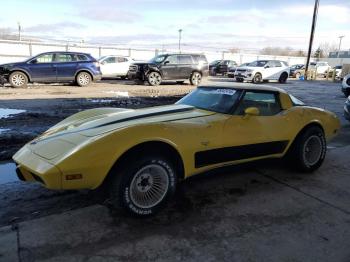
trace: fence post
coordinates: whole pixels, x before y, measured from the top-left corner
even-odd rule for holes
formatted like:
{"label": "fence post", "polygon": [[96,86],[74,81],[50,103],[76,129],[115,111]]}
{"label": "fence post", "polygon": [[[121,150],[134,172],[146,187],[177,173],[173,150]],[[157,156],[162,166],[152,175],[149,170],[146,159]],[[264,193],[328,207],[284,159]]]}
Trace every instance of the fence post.
{"label": "fence post", "polygon": [[99,53],[99,57],[103,56],[102,55],[102,52],[101,47],[98,47]]}
{"label": "fence post", "polygon": [[67,42],[66,47],[66,52],[70,51],[69,50],[69,44]]}
{"label": "fence post", "polygon": [[131,57],[131,48],[129,48],[128,51],[128,56]]}
{"label": "fence post", "polygon": [[32,55],[32,44],[30,40],[29,45],[29,54],[31,58]]}

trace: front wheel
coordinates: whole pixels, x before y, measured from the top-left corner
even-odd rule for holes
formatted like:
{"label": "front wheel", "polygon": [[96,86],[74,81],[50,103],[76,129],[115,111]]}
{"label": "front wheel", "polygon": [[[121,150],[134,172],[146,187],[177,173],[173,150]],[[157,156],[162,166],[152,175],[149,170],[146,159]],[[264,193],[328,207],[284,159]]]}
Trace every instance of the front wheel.
{"label": "front wheel", "polygon": [[161,73],[156,72],[152,72],[148,74],[148,78],[147,79],[149,84],[153,86],[157,86],[161,84],[162,78],[160,74]]}
{"label": "front wheel", "polygon": [[262,76],[260,73],[256,73],[253,78],[253,83],[258,83],[256,84],[262,83],[262,79],[263,81]]}
{"label": "front wheel", "polygon": [[82,87],[87,86],[92,82],[92,78],[90,74],[87,72],[81,72],[77,75],[76,80],[77,85]]}
{"label": "front wheel", "polygon": [[28,77],[23,73],[18,71],[14,71],[16,72],[11,73],[9,77],[9,81],[12,87],[17,88],[23,88],[27,86],[28,82]]}
{"label": "front wheel", "polygon": [[292,161],[293,166],[297,168],[300,171],[307,172],[311,172],[315,170],[320,167],[323,162],[325,158],[327,148],[325,136],[323,130],[316,126],[314,126],[307,129],[300,134],[293,143],[289,155]]}
{"label": "front wheel", "polygon": [[133,165],[124,166],[118,174],[114,174],[111,189],[111,193],[113,205],[122,207],[133,215],[140,216],[147,216],[152,215],[159,211],[165,205],[176,190],[177,178],[176,171],[171,161],[164,157],[157,154],[151,154],[148,156],[141,157],[137,160],[133,160]]}
{"label": "front wheel", "polygon": [[200,84],[202,77],[201,73],[197,72],[193,72],[190,78],[190,81],[191,85],[196,85],[196,86]]}

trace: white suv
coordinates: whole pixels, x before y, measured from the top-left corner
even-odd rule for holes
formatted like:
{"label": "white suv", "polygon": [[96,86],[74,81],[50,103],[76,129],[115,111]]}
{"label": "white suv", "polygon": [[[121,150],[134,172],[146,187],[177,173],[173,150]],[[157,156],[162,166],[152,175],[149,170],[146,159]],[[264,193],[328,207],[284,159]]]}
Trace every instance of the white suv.
{"label": "white suv", "polygon": [[108,55],[110,56],[102,56],[98,61],[100,64],[101,71],[102,73],[102,77],[120,77],[123,79],[127,77],[128,70],[131,63],[135,62],[132,58],[128,57],[120,56]]}
{"label": "white suv", "polygon": [[285,83],[289,75],[290,71],[288,64],[286,62],[277,60],[258,60],[248,64],[247,66],[237,68],[234,74],[237,82],[243,82],[244,80],[251,81],[254,83],[260,83],[264,81],[271,80],[277,80],[281,83]]}

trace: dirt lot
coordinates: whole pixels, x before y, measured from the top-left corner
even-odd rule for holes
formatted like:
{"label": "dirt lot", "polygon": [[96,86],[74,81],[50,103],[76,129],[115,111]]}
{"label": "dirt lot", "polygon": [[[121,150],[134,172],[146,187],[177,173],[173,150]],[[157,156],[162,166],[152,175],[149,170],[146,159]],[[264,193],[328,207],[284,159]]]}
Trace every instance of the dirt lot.
{"label": "dirt lot", "polygon": [[[0,226],[10,226],[0,228],[0,262],[6,251],[1,250],[12,238],[14,254],[20,261],[88,261],[95,260],[118,261],[218,261],[349,261],[350,253],[348,249],[350,238],[350,182],[348,157],[350,150],[350,124],[342,118],[344,100],[339,83],[291,81],[284,85],[273,83],[266,84],[284,88],[309,104],[333,110],[341,119],[342,127],[339,135],[329,146],[329,151],[324,165],[315,173],[308,175],[292,172],[279,161],[267,161],[219,170],[206,175],[194,177],[182,183],[174,200],[168,208],[155,217],[144,220],[130,218],[118,210],[111,210],[103,191],[49,191],[39,185],[14,182],[0,185]],[[83,109],[101,106],[108,106],[137,108],[172,103],[193,89],[190,85],[163,85],[159,87],[135,86],[128,82],[110,80],[103,83],[98,83],[88,88],[78,88],[71,86],[34,86],[29,89],[0,89],[0,108],[26,109],[26,113],[0,120],[0,128],[12,129],[0,134],[2,158],[7,159],[17,147],[68,115]],[[221,78],[210,78],[207,83],[250,85],[246,83],[230,83],[233,79]]]}

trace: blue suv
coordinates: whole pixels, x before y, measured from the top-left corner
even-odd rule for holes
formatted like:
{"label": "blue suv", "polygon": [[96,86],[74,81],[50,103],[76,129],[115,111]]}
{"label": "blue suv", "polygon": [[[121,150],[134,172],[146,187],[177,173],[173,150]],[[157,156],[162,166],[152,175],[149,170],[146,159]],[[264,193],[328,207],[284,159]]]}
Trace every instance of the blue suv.
{"label": "blue suv", "polygon": [[88,86],[92,81],[101,80],[101,74],[99,63],[90,54],[71,52],[46,52],[33,57],[23,62],[6,64],[0,65],[0,78],[6,79],[13,87],[26,87],[28,82],[43,82],[47,83],[60,82],[74,82],[80,86]]}

